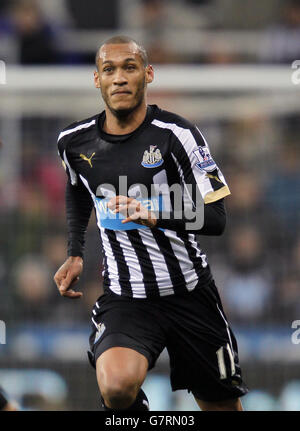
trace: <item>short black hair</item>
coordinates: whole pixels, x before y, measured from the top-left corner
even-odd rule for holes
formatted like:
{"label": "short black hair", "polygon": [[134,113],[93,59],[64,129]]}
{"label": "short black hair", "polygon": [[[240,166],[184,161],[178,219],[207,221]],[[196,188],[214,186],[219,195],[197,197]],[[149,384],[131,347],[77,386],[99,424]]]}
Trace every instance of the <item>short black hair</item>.
{"label": "short black hair", "polygon": [[137,42],[137,41],[130,37],[121,35],[117,35],[119,36],[114,36],[104,41],[98,49],[96,53],[95,60],[96,67],[98,67],[99,55],[100,50],[103,45],[108,44],[123,44],[134,43],[137,45],[139,52],[140,55],[144,65],[144,67],[148,66],[149,62],[148,61],[148,56],[146,51],[144,47]]}

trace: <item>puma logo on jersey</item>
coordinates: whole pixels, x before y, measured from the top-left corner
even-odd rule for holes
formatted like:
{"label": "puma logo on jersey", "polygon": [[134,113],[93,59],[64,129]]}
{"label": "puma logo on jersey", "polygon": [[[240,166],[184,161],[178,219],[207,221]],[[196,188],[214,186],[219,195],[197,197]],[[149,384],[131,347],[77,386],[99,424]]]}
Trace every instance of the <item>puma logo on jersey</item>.
{"label": "puma logo on jersey", "polygon": [[80,154],[80,157],[84,160],[88,162],[91,168],[93,167],[91,161],[92,157],[95,155],[95,151],[89,158],[83,154]]}

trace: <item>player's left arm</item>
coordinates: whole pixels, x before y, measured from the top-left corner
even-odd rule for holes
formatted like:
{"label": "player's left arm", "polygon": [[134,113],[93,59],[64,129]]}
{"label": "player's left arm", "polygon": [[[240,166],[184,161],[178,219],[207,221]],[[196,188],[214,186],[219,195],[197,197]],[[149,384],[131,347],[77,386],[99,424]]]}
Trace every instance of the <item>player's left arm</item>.
{"label": "player's left arm", "polygon": [[177,167],[183,187],[188,188],[189,185],[192,189],[190,196],[194,207],[197,207],[197,196],[200,195],[205,204],[210,204],[230,195],[230,191],[224,176],[212,155],[208,144],[200,130],[196,127],[187,122],[187,127],[182,127],[176,136],[172,136],[171,154],[174,162]]}
{"label": "player's left arm", "polygon": [[186,199],[193,210],[186,218],[185,211],[181,218],[177,219],[171,214],[171,220],[160,217],[157,223],[157,227],[187,232],[204,235],[221,235],[225,228],[226,222],[225,197],[231,194],[223,174],[211,154],[210,150],[206,141],[199,129],[184,119],[180,127],[178,126],[173,132],[171,136],[171,156],[179,174],[182,188],[185,192]]}

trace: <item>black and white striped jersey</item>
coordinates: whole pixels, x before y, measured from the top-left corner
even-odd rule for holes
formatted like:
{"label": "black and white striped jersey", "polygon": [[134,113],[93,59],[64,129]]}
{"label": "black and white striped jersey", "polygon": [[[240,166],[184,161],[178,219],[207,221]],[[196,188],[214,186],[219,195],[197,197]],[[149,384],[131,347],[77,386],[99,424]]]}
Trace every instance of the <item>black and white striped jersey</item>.
{"label": "black and white striped jersey", "polygon": [[192,207],[197,206],[196,197],[199,193],[205,203],[217,201],[230,193],[223,175],[211,156],[206,141],[197,127],[178,115],[162,110],[155,105],[149,105],[144,122],[133,132],[127,135],[108,135],[101,129],[105,119],[105,112],[71,125],[61,132],[58,139],[59,152],[73,188],[84,185],[90,194],[93,201],[102,243],[104,259],[104,287],[110,289],[116,294],[137,298],[145,298],[177,294],[193,290],[197,286],[205,283],[212,277],[205,254],[198,245],[196,234],[191,231],[179,231],[163,228],[151,229],[133,222],[122,224],[120,219],[107,208],[107,201],[114,195],[125,195],[138,199],[150,209],[162,211],[173,211],[175,195],[167,191],[176,183],[184,191],[182,199],[190,201]]}

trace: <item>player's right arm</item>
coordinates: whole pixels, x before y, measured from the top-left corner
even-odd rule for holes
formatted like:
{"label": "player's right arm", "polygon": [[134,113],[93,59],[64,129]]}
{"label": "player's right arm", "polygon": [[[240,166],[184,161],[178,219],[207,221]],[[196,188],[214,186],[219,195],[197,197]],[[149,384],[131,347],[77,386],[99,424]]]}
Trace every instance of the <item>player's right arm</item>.
{"label": "player's right arm", "polygon": [[68,178],[66,186],[66,212],[67,224],[68,242],[67,259],[58,270],[54,276],[54,280],[61,295],[73,299],[82,297],[82,292],[75,291],[73,287],[78,281],[83,269],[83,257],[85,241],[85,235],[91,212],[93,207],[93,203],[90,194],[71,166],[67,150],[69,141],[68,137],[59,139],[58,144],[58,150],[59,154],[62,159]]}

